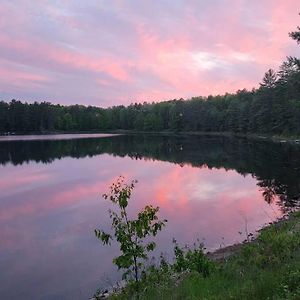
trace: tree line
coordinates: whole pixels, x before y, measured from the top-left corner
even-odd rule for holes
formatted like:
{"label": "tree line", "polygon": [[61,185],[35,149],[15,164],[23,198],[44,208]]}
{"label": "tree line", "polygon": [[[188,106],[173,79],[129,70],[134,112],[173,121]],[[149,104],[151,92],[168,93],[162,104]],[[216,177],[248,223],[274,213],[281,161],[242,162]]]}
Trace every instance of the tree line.
{"label": "tree line", "polygon": [[[68,106],[56,105],[46,102],[23,103],[14,99],[8,103],[0,100],[0,132],[15,132],[19,133],[34,132],[69,131],[102,131],[123,129],[124,130],[151,131],[192,131],[250,133],[260,133],[286,135],[300,135],[300,60],[295,57],[287,57],[276,72],[271,69],[267,71],[259,87],[250,91],[244,89],[231,94],[203,97],[194,97],[188,100],[178,99],[156,103],[134,103],[126,107],[122,105],[111,107],[106,109],[92,106],[74,105]],[[300,26],[297,31],[289,33],[291,37],[300,44]]]}

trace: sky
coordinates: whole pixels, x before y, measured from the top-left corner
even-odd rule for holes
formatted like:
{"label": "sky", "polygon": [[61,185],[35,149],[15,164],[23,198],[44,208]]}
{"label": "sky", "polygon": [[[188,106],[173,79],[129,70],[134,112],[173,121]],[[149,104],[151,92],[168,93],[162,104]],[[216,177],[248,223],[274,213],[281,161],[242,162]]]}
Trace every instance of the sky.
{"label": "sky", "polygon": [[0,100],[8,100],[15,98],[24,101],[49,101],[55,103],[93,105],[105,107],[121,104],[125,105],[135,102],[156,101],[221,94],[245,88],[250,89],[257,87],[265,72],[270,68],[277,69],[287,55],[299,55],[299,46],[287,35],[300,24],[300,0],[175,0],[87,0],[0,0]]}

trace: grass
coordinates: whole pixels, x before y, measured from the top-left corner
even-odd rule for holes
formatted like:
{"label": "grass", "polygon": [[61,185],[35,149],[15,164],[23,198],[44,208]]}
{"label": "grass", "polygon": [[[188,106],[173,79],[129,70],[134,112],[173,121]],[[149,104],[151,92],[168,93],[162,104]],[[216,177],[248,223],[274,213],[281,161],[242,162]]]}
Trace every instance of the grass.
{"label": "grass", "polygon": [[182,299],[193,300],[204,299],[208,300],[213,299],[251,299],[255,300],[262,299],[272,299],[277,300],[281,299],[296,300],[300,299],[300,211],[291,215],[289,219],[271,225],[260,231],[259,235],[255,240],[240,247],[238,251],[226,260],[216,262],[213,270],[209,276],[203,276],[203,273],[192,271],[175,274],[173,268],[167,268],[164,270],[153,270],[148,277],[141,282],[138,294],[135,286],[129,284],[121,294],[111,296],[110,299],[118,300],[133,299],[145,300],[168,299],[177,300]]}

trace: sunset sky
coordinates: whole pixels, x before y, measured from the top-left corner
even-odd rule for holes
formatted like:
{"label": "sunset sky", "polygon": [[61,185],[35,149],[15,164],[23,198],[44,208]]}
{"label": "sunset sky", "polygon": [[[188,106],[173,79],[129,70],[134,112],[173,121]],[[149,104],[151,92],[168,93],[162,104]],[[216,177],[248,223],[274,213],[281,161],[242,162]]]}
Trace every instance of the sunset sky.
{"label": "sunset sky", "polygon": [[80,0],[0,0],[0,100],[8,100],[15,98],[25,101],[50,101],[54,103],[108,106],[135,102],[168,100],[176,98],[233,92],[239,89],[256,87],[268,68],[277,68],[287,55],[299,55],[299,46],[289,38],[288,33],[300,25],[300,0],[192,0],[188,1],[178,0],[143,1],[139,0],[124,1]]}

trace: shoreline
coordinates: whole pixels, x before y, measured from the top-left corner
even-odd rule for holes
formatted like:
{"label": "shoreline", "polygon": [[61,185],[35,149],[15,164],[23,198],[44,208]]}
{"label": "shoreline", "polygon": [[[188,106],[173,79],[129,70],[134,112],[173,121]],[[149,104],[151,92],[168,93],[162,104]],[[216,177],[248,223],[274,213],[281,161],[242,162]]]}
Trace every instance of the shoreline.
{"label": "shoreline", "polygon": [[257,234],[250,233],[248,241],[246,238],[244,241],[223,247],[222,247],[211,252],[207,252],[206,254],[208,258],[216,262],[223,262],[225,261],[232,256],[236,254],[246,245],[252,244],[256,243],[261,231],[262,231],[273,226],[280,226],[284,223],[289,221],[293,216],[294,211],[289,214],[280,217],[276,220],[265,225],[256,231]]}
{"label": "shoreline", "polygon": [[19,132],[7,134],[3,133],[0,133],[0,137],[10,137],[35,136],[41,136],[45,137],[49,135],[72,135],[79,134],[83,135],[92,134],[99,134],[138,135],[158,135],[181,136],[216,136],[234,138],[242,138],[263,140],[268,141],[272,141],[277,143],[281,143],[300,144],[300,136],[284,136],[278,135],[247,133],[248,134],[229,132],[213,132],[191,131],[181,131],[177,132],[173,131],[142,131],[128,130],[124,130],[118,129],[120,130],[94,131],[56,131],[34,132]]}
{"label": "shoreline", "polygon": [[256,139],[276,142],[283,143],[289,143],[300,144],[300,136],[291,136],[293,137],[276,135],[260,134],[248,133],[248,134],[229,132],[213,132],[191,131],[181,131],[177,132],[173,131],[159,131],[157,132],[137,131],[115,130],[109,132],[113,133],[122,134],[136,134],[157,135],[161,135],[184,136],[216,136],[234,138],[239,138]]}
{"label": "shoreline", "polygon": [[[220,248],[210,252],[205,253],[205,256],[217,264],[221,265],[225,263],[230,259],[238,255],[244,247],[253,245],[257,244],[260,233],[273,227],[279,228],[288,223],[293,222],[296,218],[295,213],[299,212],[299,210],[295,210],[286,215],[283,216],[274,221],[267,224],[260,229],[256,230],[256,234],[250,234],[251,238],[247,240]],[[127,288],[127,283],[123,280],[115,283],[111,288],[105,288],[100,291],[96,296],[96,294],[92,297],[88,299],[91,300],[107,299],[112,296],[117,296],[123,292]],[[188,272],[184,271],[186,272],[180,273],[173,273],[172,276],[177,286],[180,281],[184,279]]]}

